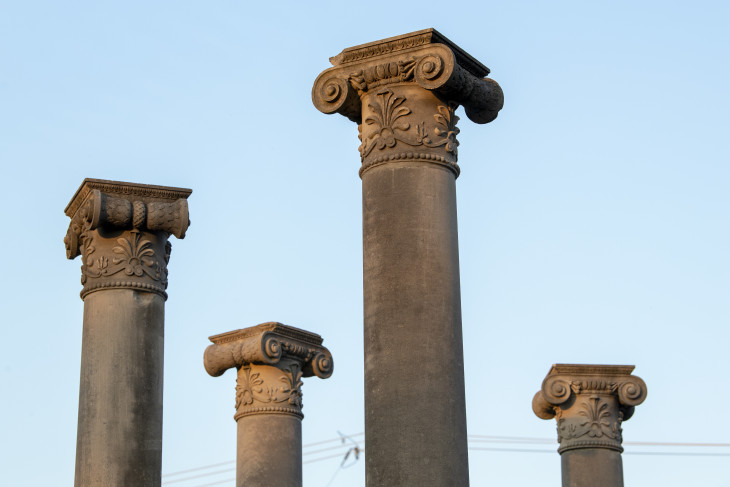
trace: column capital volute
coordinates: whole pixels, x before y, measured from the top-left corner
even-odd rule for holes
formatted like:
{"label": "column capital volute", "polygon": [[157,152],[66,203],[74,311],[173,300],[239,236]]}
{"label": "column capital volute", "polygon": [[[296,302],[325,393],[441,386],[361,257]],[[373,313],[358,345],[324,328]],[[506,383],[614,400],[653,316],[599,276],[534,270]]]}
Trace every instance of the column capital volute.
{"label": "column capital volute", "polygon": [[183,239],[190,223],[187,200],[191,193],[190,189],[86,178],[65,209],[65,213],[71,220],[64,241],[68,260],[82,255],[82,299],[91,292],[114,288],[127,288],[156,293],[166,298],[167,270],[171,249],[168,239],[170,235]]}
{"label": "column capital volute", "polygon": [[320,335],[276,322],[268,322],[255,326],[232,331],[208,337],[213,344],[208,346],[204,354],[204,365],[207,372],[214,377],[222,375],[227,369],[251,364],[266,365],[276,365],[288,359],[292,359],[301,362],[304,377],[316,376],[324,379],[330,377],[333,371],[333,362],[331,354],[327,348],[322,345],[323,340]]}
{"label": "column capital volute", "polygon": [[357,123],[360,141],[361,177],[371,169],[390,163],[445,168],[458,177],[460,170],[458,164],[458,117],[455,112],[459,105],[463,106],[468,117],[476,123],[487,123],[495,119],[503,105],[503,93],[498,84],[487,77],[489,69],[433,28],[348,48],[330,59],[333,67],[322,72],[315,81],[312,91],[312,100],[317,109],[327,114],[338,113]]}
{"label": "column capital volute", "polygon": [[312,90],[312,99],[315,106],[325,114],[339,113],[358,123],[362,122],[360,95],[374,89],[391,84],[412,83],[433,91],[448,103],[464,106],[467,115],[472,121],[482,124],[494,120],[503,105],[503,92],[495,81],[485,77],[491,72],[488,68],[433,28],[418,31],[348,48],[330,59],[333,67],[326,70],[317,77]]}
{"label": "column capital volute", "polygon": [[265,414],[289,415],[302,419],[302,378],[314,376],[324,379],[330,377],[333,371],[333,361],[329,350],[322,346],[322,336],[276,322],[270,322],[209,337],[213,344],[208,346],[204,354],[204,365],[207,372],[216,378],[230,368],[237,368],[236,402],[234,420],[254,415]]}
{"label": "column capital volute", "polygon": [[634,365],[606,365],[554,364],[544,380],[540,389],[533,398],[532,407],[534,412],[539,418],[548,420],[554,418],[558,420],[558,440],[561,446],[559,452],[582,448],[607,448],[621,451],[622,433],[621,423],[627,420],[633,415],[635,407],[643,402],[647,395],[647,387],[642,379],[630,374],[634,369]]}
{"label": "column capital volute", "polygon": [[72,259],[81,254],[82,246],[80,235],[86,230],[94,230],[98,228],[166,232],[182,240],[190,223],[188,210],[187,199],[193,191],[189,189],[86,178],[76,192],[64,211],[71,220],[64,242],[66,246],[67,258]]}

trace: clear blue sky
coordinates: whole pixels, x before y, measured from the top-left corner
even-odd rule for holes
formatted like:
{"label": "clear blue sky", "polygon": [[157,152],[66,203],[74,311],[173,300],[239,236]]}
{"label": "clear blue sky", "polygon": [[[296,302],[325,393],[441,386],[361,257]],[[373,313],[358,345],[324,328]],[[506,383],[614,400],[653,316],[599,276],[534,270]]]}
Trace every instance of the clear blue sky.
{"label": "clear blue sky", "polygon": [[[186,240],[173,242],[166,321],[163,474],[226,461],[235,458],[234,373],[211,379],[202,368],[202,354],[210,335],[274,320],[320,333],[335,357],[335,374],[328,380],[308,379],[304,386],[304,444],[363,431],[361,205],[357,127],[343,117],[322,115],[310,104],[311,83],[342,48],[433,26],[488,66],[505,91],[505,107],[496,122],[480,127],[461,116],[458,192],[462,294],[469,434],[555,438],[555,423],[535,418],[529,406],[552,362],[635,364],[650,393],[624,428],[625,441],[730,442],[727,405],[730,400],[730,229],[729,10],[727,2],[258,2],[3,2],[0,7],[0,130],[2,252],[0,365],[2,434],[0,457],[1,483],[12,487],[73,484],[81,338],[80,261],[67,262],[62,241],[69,221],[62,211],[85,176],[191,188],[191,225]],[[661,449],[628,445],[624,460],[626,485],[729,487],[728,457],[640,455]],[[471,450],[472,485],[559,485],[559,454]],[[337,458],[304,465],[306,487],[325,487],[340,464]],[[337,473],[330,487],[363,487],[363,461]],[[665,447],[664,452],[730,453],[730,448]],[[482,444],[486,447],[555,450],[554,444]],[[225,473],[169,485],[191,487],[233,476]]]}

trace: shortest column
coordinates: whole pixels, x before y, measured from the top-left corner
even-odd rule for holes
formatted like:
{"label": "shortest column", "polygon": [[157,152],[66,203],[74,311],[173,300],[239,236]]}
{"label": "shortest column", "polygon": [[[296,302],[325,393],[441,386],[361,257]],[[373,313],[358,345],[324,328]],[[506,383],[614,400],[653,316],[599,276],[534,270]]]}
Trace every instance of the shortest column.
{"label": "shortest column", "polygon": [[301,436],[302,404],[302,377],[316,376],[324,379],[330,377],[333,371],[331,352],[321,345],[323,340],[319,335],[279,323],[272,322],[209,337],[212,344],[205,350],[204,361],[206,372],[215,377],[222,375],[227,369],[236,367],[238,371],[236,390],[237,452],[237,487],[302,487],[302,440]]}
{"label": "shortest column", "polygon": [[541,389],[534,397],[532,407],[536,415],[542,419],[556,418],[563,487],[623,487],[622,452],[622,423],[631,417],[636,406],[645,400],[647,393],[646,385],[642,379],[631,374],[635,367],[631,365],[588,365],[554,364],[544,380]]}

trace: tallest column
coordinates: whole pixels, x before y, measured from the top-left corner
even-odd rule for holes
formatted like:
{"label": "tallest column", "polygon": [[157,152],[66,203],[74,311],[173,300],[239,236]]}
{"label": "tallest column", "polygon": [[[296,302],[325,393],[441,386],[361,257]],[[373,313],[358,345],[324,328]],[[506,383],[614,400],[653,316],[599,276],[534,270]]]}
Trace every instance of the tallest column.
{"label": "tallest column", "polygon": [[367,486],[459,487],[468,486],[468,469],[455,182],[458,175],[456,108],[463,104],[468,117],[479,124],[492,121],[502,107],[503,95],[498,83],[484,78],[490,70],[432,28],[351,48],[330,59],[334,66],[319,75],[311,92],[315,106],[324,113],[339,113],[358,123],[363,191],[363,220],[366,472]]}

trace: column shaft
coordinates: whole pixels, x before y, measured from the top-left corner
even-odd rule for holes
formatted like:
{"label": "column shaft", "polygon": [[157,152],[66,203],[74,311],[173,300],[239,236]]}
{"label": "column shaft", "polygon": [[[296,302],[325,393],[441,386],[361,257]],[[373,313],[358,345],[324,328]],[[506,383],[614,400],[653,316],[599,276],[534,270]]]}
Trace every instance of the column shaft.
{"label": "column shaft", "polygon": [[80,487],[101,486],[159,486],[161,465],[163,356],[164,336],[164,299],[156,294],[127,289],[114,289],[89,294],[84,301],[84,313],[75,486]]}
{"label": "column shaft", "polygon": [[262,414],[242,417],[237,422],[237,487],[302,487],[302,446],[301,419],[289,415]]}
{"label": "column shaft", "polygon": [[456,210],[455,177],[451,170],[434,164],[411,162],[377,166],[363,173],[364,310],[365,348],[365,403],[367,486],[468,486],[468,469]]}
{"label": "column shaft", "polygon": [[584,449],[567,451],[561,454],[562,487],[624,487],[621,455],[617,450],[597,449]]}

